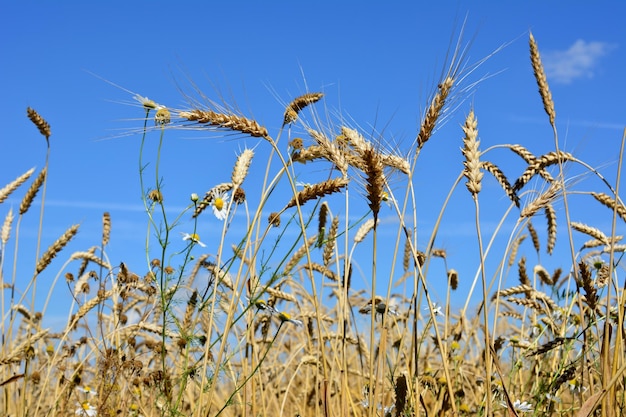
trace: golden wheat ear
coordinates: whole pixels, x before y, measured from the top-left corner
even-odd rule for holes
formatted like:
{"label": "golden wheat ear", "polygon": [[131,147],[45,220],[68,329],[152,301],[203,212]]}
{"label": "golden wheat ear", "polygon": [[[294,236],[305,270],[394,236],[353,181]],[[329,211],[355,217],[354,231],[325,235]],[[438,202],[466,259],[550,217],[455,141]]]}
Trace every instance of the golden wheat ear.
{"label": "golden wheat ear", "polygon": [[51,135],[51,131],[50,126],[44,118],[40,116],[38,112],[28,106],[27,111],[27,115],[29,119],[33,122],[40,132],[46,139],[47,142]]}
{"label": "golden wheat ear", "polygon": [[285,111],[284,117],[283,126],[294,122],[297,120],[299,112],[303,109],[309,105],[314,103],[318,101],[323,97],[323,93],[316,92],[318,93],[307,93],[296,98],[288,105]]}

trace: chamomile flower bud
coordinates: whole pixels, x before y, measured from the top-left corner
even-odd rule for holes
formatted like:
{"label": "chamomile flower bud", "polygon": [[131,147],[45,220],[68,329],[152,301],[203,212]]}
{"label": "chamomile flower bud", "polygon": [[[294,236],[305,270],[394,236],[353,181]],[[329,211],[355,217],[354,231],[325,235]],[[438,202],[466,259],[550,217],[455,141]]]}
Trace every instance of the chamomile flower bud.
{"label": "chamomile flower bud", "polygon": [[199,198],[198,194],[194,193],[192,193],[190,197],[191,201],[195,203],[196,202],[200,199]]}

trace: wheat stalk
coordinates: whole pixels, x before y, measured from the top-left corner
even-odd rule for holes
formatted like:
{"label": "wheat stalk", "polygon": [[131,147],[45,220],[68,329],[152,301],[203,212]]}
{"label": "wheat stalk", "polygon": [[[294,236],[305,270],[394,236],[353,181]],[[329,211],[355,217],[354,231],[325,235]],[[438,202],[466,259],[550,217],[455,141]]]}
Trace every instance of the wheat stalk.
{"label": "wheat stalk", "polygon": [[547,80],[541,60],[537,45],[533,35],[531,32],[529,38],[530,52],[530,56],[534,74],[544,106],[544,109],[549,117],[550,123],[554,128],[556,114],[550,90],[548,85]]}
{"label": "wheat stalk", "polygon": [[38,261],[36,265],[36,276],[40,273],[50,264],[52,260],[63,248],[76,234],[80,225],[73,225],[58,239],[52,244]]}

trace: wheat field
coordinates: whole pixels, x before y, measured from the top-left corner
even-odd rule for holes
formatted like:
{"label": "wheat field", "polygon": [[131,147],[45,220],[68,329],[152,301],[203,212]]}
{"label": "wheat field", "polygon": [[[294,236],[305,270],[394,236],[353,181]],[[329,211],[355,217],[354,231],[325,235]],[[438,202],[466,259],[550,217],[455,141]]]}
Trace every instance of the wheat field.
{"label": "wheat field", "polygon": [[[51,242],[42,242],[43,221],[39,227],[40,249],[29,281],[16,277],[13,259],[3,256],[10,244],[18,254],[21,219],[44,214],[47,168],[20,173],[0,190],[2,214],[0,273],[2,280],[2,348],[0,352],[1,416],[302,416],[618,416],[626,414],[625,280],[622,257],[626,248],[617,232],[626,220],[626,207],[621,199],[619,186],[626,130],[619,149],[606,150],[619,156],[615,185],[577,155],[560,149],[556,109],[533,34],[529,38],[529,71],[533,72],[552,138],[553,150],[537,156],[523,144],[507,144],[483,150],[480,141],[480,114],[467,104],[460,107],[466,118],[451,149],[465,158],[449,193],[470,193],[468,212],[474,213],[478,268],[471,287],[480,300],[475,306],[469,294],[460,310],[451,307],[461,278],[450,255],[436,244],[440,222],[428,231],[418,229],[416,210],[429,193],[414,186],[422,152],[437,136],[437,127],[451,103],[465,92],[460,85],[466,75],[462,54],[455,53],[428,102],[410,151],[402,152],[340,120],[330,120],[323,108],[324,93],[308,92],[287,102],[276,133],[222,102],[177,109],[135,94],[141,112],[139,173],[146,224],[150,235],[145,264],[111,263],[107,255],[115,222],[108,212],[102,213],[102,239],[84,250],[67,253],[66,246],[81,229],[77,222]],[[177,128],[255,138],[270,151],[269,161],[254,159],[258,149],[238,146],[229,181],[208,185],[205,195],[191,194],[186,208],[172,219],[159,170],[160,153],[147,164],[148,159]],[[489,258],[492,236],[484,236],[480,209],[491,203],[482,199],[484,183],[493,182],[510,207],[501,215],[515,223],[499,222],[494,233],[508,241],[501,260]],[[53,290],[36,279],[51,268],[62,278],[55,285],[67,284],[68,321],[56,329],[42,326],[46,308],[35,303],[35,294]],[[519,158],[526,167],[517,178],[491,160],[497,148]],[[54,151],[53,129],[36,109],[27,108],[27,116],[45,139],[48,155]],[[204,242],[196,227],[209,215],[222,224],[218,241]],[[590,208],[613,226],[606,231],[578,219],[576,205]],[[567,172],[574,164],[596,180],[596,189],[581,188]],[[253,167],[260,167],[263,185],[258,193],[246,192],[247,180]],[[326,178],[313,184],[300,184],[299,175],[314,164]],[[557,269],[545,266],[558,244],[565,248]],[[392,273],[381,273],[377,267],[392,250]],[[364,269],[370,281],[365,289],[354,284],[353,277]],[[382,209],[394,215],[392,234],[381,220]],[[3,204],[10,195],[21,195],[19,211]],[[434,302],[433,287],[445,288],[445,305]],[[180,219],[193,219],[194,229],[184,231],[177,227]],[[446,277],[428,273],[443,263]],[[172,241],[185,242],[183,251],[172,250]],[[30,209],[36,198],[42,203],[40,214]],[[557,230],[569,236],[556,242]],[[448,200],[435,210],[444,214]]]}

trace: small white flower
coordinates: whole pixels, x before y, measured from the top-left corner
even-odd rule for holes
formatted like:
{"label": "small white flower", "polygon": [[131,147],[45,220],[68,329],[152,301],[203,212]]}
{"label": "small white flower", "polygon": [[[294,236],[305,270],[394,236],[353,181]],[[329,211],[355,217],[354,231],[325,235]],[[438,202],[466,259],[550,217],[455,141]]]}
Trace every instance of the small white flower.
{"label": "small white flower", "polygon": [[222,221],[226,219],[227,215],[228,201],[229,197],[227,192],[223,192],[221,193],[214,193],[212,200],[213,212],[217,219]]}
{"label": "small white flower", "polygon": [[[519,400],[515,400],[513,403],[513,407],[516,411],[523,412],[532,412],[533,410],[533,405],[527,402],[526,401],[522,402]],[[508,406],[506,402],[501,402],[500,404],[505,407],[508,408]]]}
{"label": "small white flower", "polygon": [[254,306],[256,306],[258,310],[262,310],[266,311],[270,314],[275,314],[278,312],[274,308],[265,302],[264,300],[259,299],[254,302]]}
{"label": "small white flower", "polygon": [[90,405],[88,401],[86,401],[81,404],[78,404],[79,408],[76,409],[75,414],[75,415],[83,417],[94,417],[97,415],[97,411],[95,407],[91,405]]}
{"label": "small white flower", "polygon": [[78,387],[77,389],[82,392],[88,394],[92,395],[97,395],[97,392],[87,385],[83,387]]}
{"label": "small white flower", "polygon": [[[438,303],[433,303],[433,309],[432,314],[435,316],[443,315],[442,308],[443,307],[437,304]],[[429,310],[429,309],[428,305],[424,310]]]}
{"label": "small white flower", "polygon": [[192,234],[186,233],[182,233],[183,237],[182,239],[186,241],[187,240],[188,240],[203,247],[207,247],[205,246],[207,245],[200,241],[199,235],[194,233]]}

